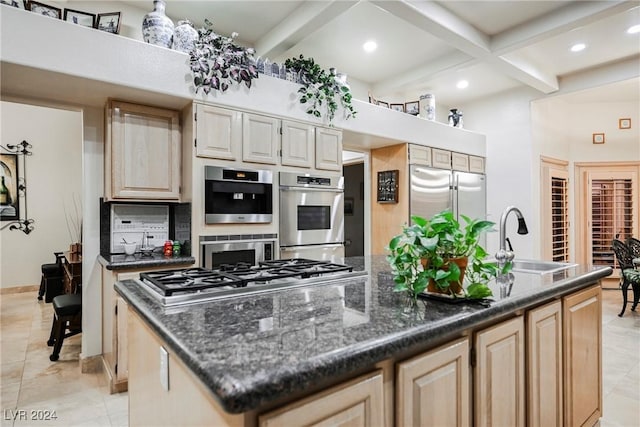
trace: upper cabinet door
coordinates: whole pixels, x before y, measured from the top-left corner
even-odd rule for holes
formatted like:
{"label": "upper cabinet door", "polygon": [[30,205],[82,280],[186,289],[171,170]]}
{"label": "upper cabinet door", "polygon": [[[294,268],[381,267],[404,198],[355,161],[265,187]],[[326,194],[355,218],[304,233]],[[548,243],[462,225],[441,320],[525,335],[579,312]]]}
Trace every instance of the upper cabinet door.
{"label": "upper cabinet door", "polygon": [[432,166],[431,153],[432,148],[413,144],[409,144],[409,163],[418,165],[427,166]]}
{"label": "upper cabinet door", "polygon": [[450,151],[433,148],[432,151],[432,163],[433,167],[445,169],[451,169],[451,153]]}
{"label": "upper cabinet door", "polygon": [[316,128],[315,167],[319,169],[337,171],[342,171],[342,132],[337,130],[322,128]]}
{"label": "upper cabinet door", "polygon": [[270,117],[245,113],[243,117],[243,153],[242,158],[244,161],[268,164],[276,164],[280,138],[279,130],[280,120]]}
{"label": "upper cabinet door", "polygon": [[178,200],[180,196],[181,144],[179,117],[179,112],[175,111],[127,103],[112,101],[110,105],[110,125],[105,146],[106,174],[106,197],[116,199],[143,199]]}
{"label": "upper cabinet door", "polygon": [[197,156],[231,160],[236,160],[241,147],[242,135],[242,112],[198,104],[196,104],[196,152]]}
{"label": "upper cabinet door", "polygon": [[485,160],[483,157],[473,156],[469,156],[469,172],[482,173],[486,172],[485,171]]}
{"label": "upper cabinet door", "polygon": [[458,171],[469,172],[469,157],[467,154],[457,153],[453,152],[451,156],[452,169]]}
{"label": "upper cabinet door", "polygon": [[282,121],[282,165],[296,166],[308,168],[312,168],[314,163],[314,151],[315,129],[312,125],[302,123],[287,121]]}

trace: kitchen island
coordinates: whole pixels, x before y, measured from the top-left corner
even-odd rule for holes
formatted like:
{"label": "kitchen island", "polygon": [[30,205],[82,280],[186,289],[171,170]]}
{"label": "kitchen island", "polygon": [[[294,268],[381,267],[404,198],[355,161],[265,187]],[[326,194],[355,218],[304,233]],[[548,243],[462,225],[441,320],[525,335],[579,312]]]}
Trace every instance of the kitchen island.
{"label": "kitchen island", "polygon": [[[502,419],[509,425],[525,425],[525,415],[532,414],[527,423],[564,422],[571,424],[594,424],[601,415],[601,313],[599,280],[611,274],[611,269],[576,266],[544,275],[517,273],[511,290],[494,287],[493,301],[452,303],[422,298],[415,307],[408,304],[403,294],[394,293],[392,276],[384,256],[346,258],[344,262],[370,274],[339,285],[331,284],[257,294],[176,307],[162,307],[133,280],[118,281],[114,287],[129,305],[129,373],[130,425],[152,424],[279,425],[302,424],[324,420],[331,424],[354,418],[368,425],[438,424],[447,420],[470,424],[473,406],[474,425]],[[452,398],[444,394],[445,388],[454,394]],[[525,374],[525,352],[528,368]]]}

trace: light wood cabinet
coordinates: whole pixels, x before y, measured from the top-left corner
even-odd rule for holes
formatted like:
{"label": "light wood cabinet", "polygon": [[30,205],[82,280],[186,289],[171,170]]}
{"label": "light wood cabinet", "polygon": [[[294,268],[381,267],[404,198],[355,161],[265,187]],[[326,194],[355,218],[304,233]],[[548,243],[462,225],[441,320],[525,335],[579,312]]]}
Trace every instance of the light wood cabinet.
{"label": "light wood cabinet", "polygon": [[107,108],[107,117],[105,151],[105,199],[110,200],[114,199],[167,200],[179,200],[181,179],[181,144],[179,115],[178,111],[164,109],[116,101],[110,101]]}
{"label": "light wood cabinet", "polygon": [[165,269],[171,269],[171,267],[153,267],[122,271],[115,271],[102,267],[102,359],[111,393],[127,391],[129,374],[128,369],[129,352],[127,344],[128,328],[128,305],[124,299],[118,295],[114,288],[116,281],[138,279],[141,272],[157,271]]}
{"label": "light wood cabinet", "polygon": [[480,173],[485,173],[485,160],[483,157],[473,156],[468,156],[469,161],[468,162],[468,168],[469,172]]}
{"label": "light wood cabinet", "polygon": [[409,144],[409,163],[418,165],[427,166],[432,166],[432,161],[431,159],[432,155],[432,148],[413,144]]}
{"label": "light wood cabinet", "polygon": [[248,162],[268,164],[276,164],[278,151],[280,144],[280,120],[271,117],[246,113],[243,113],[242,126],[242,157],[243,161]]}
{"label": "light wood cabinet", "polygon": [[469,155],[465,154],[453,152],[451,154],[451,166],[453,170],[467,172],[469,171]]}
{"label": "light wood cabinet", "polygon": [[282,153],[281,161],[282,165],[312,168],[314,164],[315,127],[307,124],[283,120],[282,123]]}
{"label": "light wood cabinet", "polygon": [[469,338],[463,338],[398,364],[396,392],[397,396],[396,421],[397,426],[470,426],[470,392],[469,379],[470,375],[469,360]]}
{"label": "light wood cabinet", "polygon": [[315,165],[316,169],[336,171],[342,171],[342,132],[338,130],[317,127],[315,131]]}
{"label": "light wood cabinet", "polygon": [[537,426],[544,427],[563,426],[563,396],[562,327],[562,302],[558,300],[546,305],[528,311],[526,317],[527,353],[527,425],[533,427]]}
{"label": "light wood cabinet", "polygon": [[295,403],[265,414],[259,417],[259,427],[286,427],[314,425],[319,426],[383,426],[384,420],[383,376],[380,370],[370,374],[360,377],[307,398]]}
{"label": "light wood cabinet", "polygon": [[235,160],[239,158],[239,152],[242,146],[242,112],[200,104],[196,104],[196,155],[202,157],[206,157],[229,160]]}
{"label": "light wood cabinet", "polygon": [[475,337],[476,366],[474,376],[474,425],[479,427],[492,426],[525,426],[525,366],[524,346],[525,344],[523,315],[478,332]]}
{"label": "light wood cabinet", "polygon": [[602,312],[601,289],[600,284],[563,298],[563,317],[564,393],[564,425],[573,426],[594,425],[602,415]]}
{"label": "light wood cabinet", "polygon": [[451,169],[451,157],[452,153],[450,151],[432,148],[432,166],[438,168],[447,169]]}

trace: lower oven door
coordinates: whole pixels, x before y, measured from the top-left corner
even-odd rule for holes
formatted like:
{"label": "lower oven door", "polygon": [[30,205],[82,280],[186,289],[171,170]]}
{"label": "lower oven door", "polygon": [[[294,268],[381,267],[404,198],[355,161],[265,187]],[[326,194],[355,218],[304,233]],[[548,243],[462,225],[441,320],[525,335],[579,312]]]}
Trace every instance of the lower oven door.
{"label": "lower oven door", "polygon": [[343,210],[344,196],[343,190],[337,190],[323,189],[319,190],[308,188],[303,189],[297,188],[280,188],[280,247],[297,246],[313,244],[343,244],[344,228],[344,214]]}
{"label": "lower oven door", "polygon": [[344,246],[343,244],[332,244],[328,245],[310,245],[300,246],[280,247],[280,259],[302,258],[316,260],[328,261],[336,263],[342,263],[345,255]]}
{"label": "lower oven door", "polygon": [[240,262],[252,265],[258,265],[259,262],[273,260],[275,241],[245,242],[235,242],[230,241],[226,242],[201,242],[202,250],[201,264],[203,268],[217,269],[223,264],[235,265]]}

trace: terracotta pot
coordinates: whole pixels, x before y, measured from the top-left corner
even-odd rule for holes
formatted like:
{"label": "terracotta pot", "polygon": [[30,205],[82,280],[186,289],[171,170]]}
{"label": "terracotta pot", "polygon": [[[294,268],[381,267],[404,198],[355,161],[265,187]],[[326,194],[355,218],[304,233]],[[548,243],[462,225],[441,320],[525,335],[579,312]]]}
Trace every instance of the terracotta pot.
{"label": "terracotta pot", "polygon": [[[453,293],[455,294],[459,294],[463,293],[462,286],[463,281],[466,269],[468,262],[468,257],[460,257],[447,260],[442,268],[442,270],[448,271],[449,267],[449,263],[453,262],[459,267],[460,271],[460,276],[458,281],[450,281],[448,289],[441,289],[437,287],[435,282],[431,279],[430,279],[428,284],[427,291],[435,293],[449,294]],[[422,266],[426,269],[428,264],[427,259],[422,259]]]}

